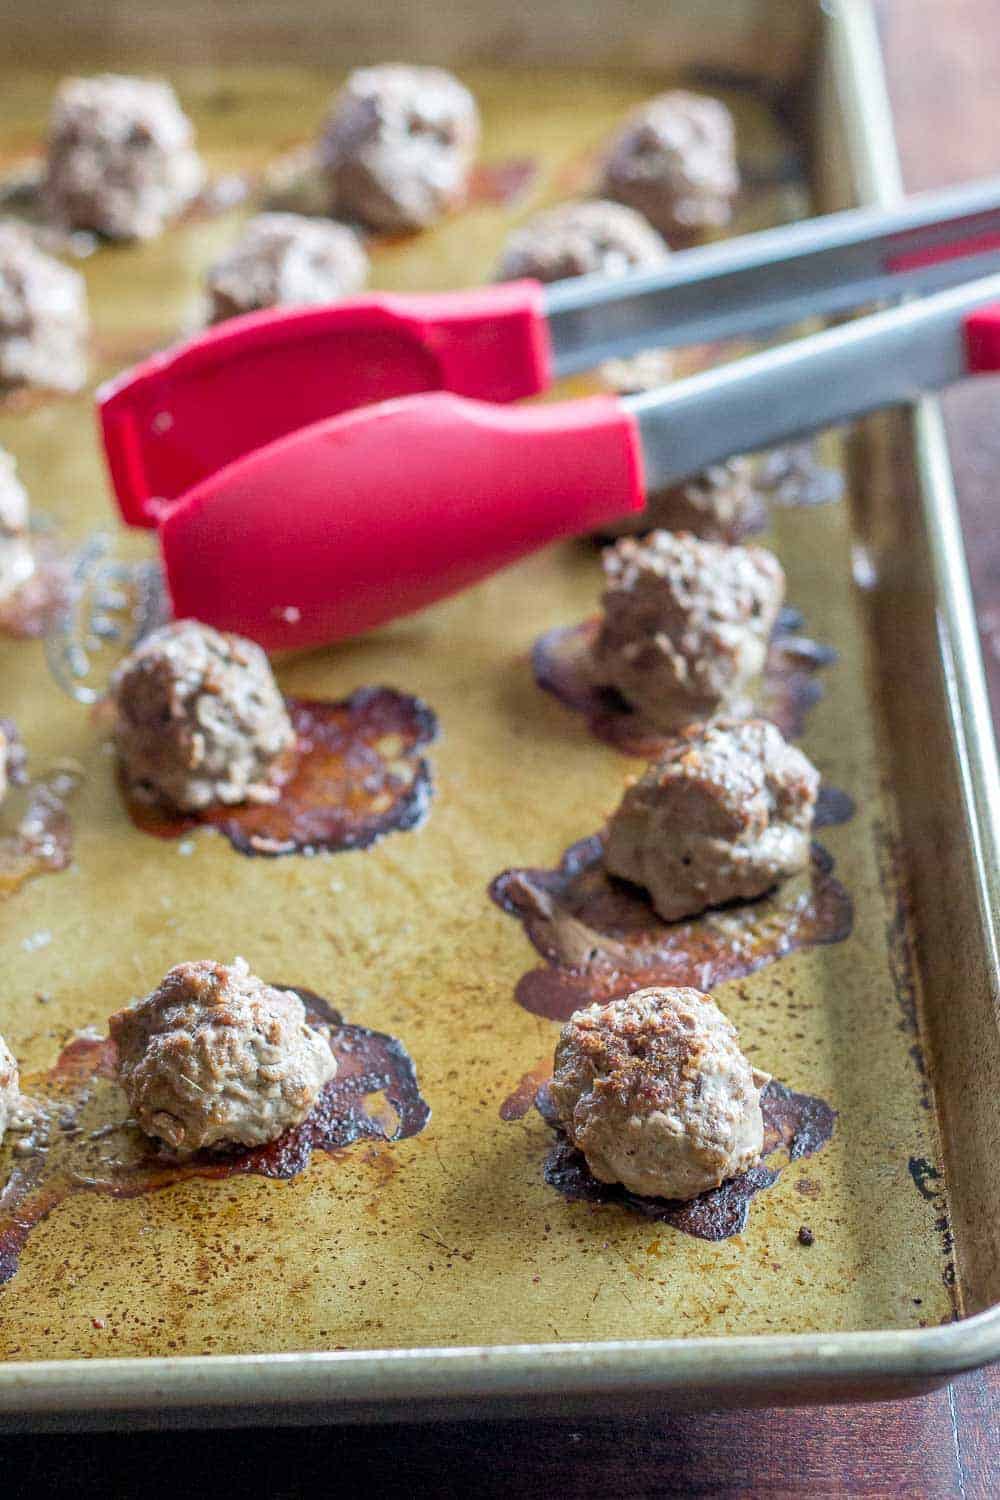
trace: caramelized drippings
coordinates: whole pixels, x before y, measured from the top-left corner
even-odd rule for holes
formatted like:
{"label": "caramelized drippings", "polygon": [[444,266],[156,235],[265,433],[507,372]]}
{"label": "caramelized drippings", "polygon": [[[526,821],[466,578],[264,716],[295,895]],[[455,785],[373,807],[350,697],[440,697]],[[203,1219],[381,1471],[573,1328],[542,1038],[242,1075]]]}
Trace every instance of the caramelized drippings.
{"label": "caramelized drippings", "polygon": [[7,741],[7,774],[9,790],[0,813],[0,899],[10,896],[32,877],[62,871],[72,862],[73,828],[68,804],[80,783],[80,772],[74,767],[58,767],[34,781],[30,778],[25,751],[13,721],[0,718],[0,727]]}
{"label": "caramelized drippings", "polygon": [[199,812],[178,814],[122,788],[128,811],[137,828],[160,837],[176,838],[203,824],[218,829],[241,854],[272,857],[365,848],[388,833],[416,828],[428,814],[433,782],[427,761],[416,752],[437,738],[437,720],[432,710],[419,699],[387,688],[361,688],[347,699],[334,702],[290,699],[287,704],[297,738],[288,773],[273,804],[212,805]]}
{"label": "caramelized drippings", "polygon": [[43,535],[31,538],[36,570],[22,584],[0,600],[0,631],[20,639],[36,639],[46,635],[64,612],[67,604],[70,579],[68,559],[52,538]]}
{"label": "caramelized drippings", "polygon": [[115,1198],[131,1198],[195,1178],[218,1179],[247,1174],[289,1179],[306,1169],[315,1150],[335,1157],[357,1142],[393,1143],[421,1132],[431,1113],[421,1094],[414,1065],[402,1043],[390,1036],[348,1023],[319,996],[298,988],[312,1024],[330,1027],[330,1045],[338,1060],[338,1073],[325,1087],[308,1119],[273,1142],[260,1147],[201,1152],[181,1162],[160,1151],[128,1117],[126,1098],[115,1081],[116,1051],[110,1039],[87,1033],[71,1040],[49,1072],[22,1080],[22,1090],[32,1112],[28,1133],[7,1146],[12,1165],[6,1186],[0,1194],[0,1284],[14,1275],[30,1232],[69,1196],[83,1191]]}
{"label": "caramelized drippings", "polygon": [[530,157],[518,157],[495,162],[479,162],[474,168],[470,178],[467,201],[470,206],[489,204],[503,207],[510,206],[525,194],[534,183],[539,171],[537,161]]}
{"label": "caramelized drippings", "polygon": [[557,869],[510,869],[500,874],[489,887],[492,899],[505,911],[517,918],[545,963],[525,973],[516,985],[515,998],[528,1012],[564,1022],[577,1008],[623,996],[645,985],[689,986],[708,992],[723,981],[744,976],[799,949],[842,941],[850,934],[853,923],[852,899],[834,875],[832,857],[814,844],[810,869],[755,901],[718,908],[690,920],[667,924],[656,915],[644,890],[609,876],[603,865],[603,837],[596,834],[569,847]]}
{"label": "caramelized drippings", "polygon": [[[588,729],[595,737],[623,753],[654,760],[671,741],[672,734],[650,725],[616,690],[594,684],[592,672],[592,651],[601,623],[597,616],[573,626],[554,628],[536,639],[532,652],[532,667],[537,685],[586,719]],[[772,721],[787,739],[801,735],[808,712],[822,698],[823,690],[814,674],[837,660],[836,650],[789,631],[784,620],[800,617],[791,612],[783,617],[773,635],[753,711]]]}
{"label": "caramelized drippings", "polygon": [[686,1234],[709,1241],[720,1241],[742,1232],[746,1228],[751,1198],[777,1181],[781,1170],[765,1162],[779,1152],[786,1152],[790,1161],[813,1155],[824,1147],[832,1137],[837,1114],[823,1099],[793,1091],[772,1078],[760,1095],[764,1123],[764,1145],[760,1164],[692,1200],[671,1200],[637,1195],[619,1184],[600,1183],[591,1173],[582,1153],[572,1146],[558,1124],[547,1087],[543,1083],[536,1102],[539,1111],[557,1133],[544,1164],[545,1181],[572,1200],[617,1205],[644,1218],[664,1223]]}

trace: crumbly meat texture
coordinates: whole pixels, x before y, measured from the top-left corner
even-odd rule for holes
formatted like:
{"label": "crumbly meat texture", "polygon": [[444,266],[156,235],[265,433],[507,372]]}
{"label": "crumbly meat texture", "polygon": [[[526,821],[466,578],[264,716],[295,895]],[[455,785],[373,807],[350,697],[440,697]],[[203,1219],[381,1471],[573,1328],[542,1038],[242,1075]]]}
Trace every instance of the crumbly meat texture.
{"label": "crumbly meat texture", "polygon": [[702,230],[724,227],[731,218],[731,203],[739,188],[733,119],[727,107],[715,98],[675,89],[655,97],[630,116],[612,144],[603,167],[599,190],[604,196],[634,208],[670,241],[681,241]]}
{"label": "crumbly meat texture", "polygon": [[63,81],[56,94],[50,121],[45,191],[50,214],[70,228],[94,231],[113,239],[148,239],[156,236],[200,193],[206,173],[195,147],[193,129],[168,82],[106,74]]}
{"label": "crumbly meat texture", "polygon": [[767,1077],[754,1069],[739,1048],[736,1030],[708,995],[691,988],[647,988],[603,1006],[596,1004],[575,1013],[563,1029],[556,1050],[551,1093],[564,1129],[598,1180],[621,1183],[633,1193],[671,1199],[690,1199],[749,1169],[759,1160],[764,1140],[760,1093]]}
{"label": "crumbly meat texture", "polygon": [[604,552],[606,588],[603,598],[604,617],[591,655],[594,682],[616,689],[650,725],[669,731],[722,712],[734,713],[743,707],[742,696],[765,662],[768,645],[784,596],[784,574],[779,562],[766,548],[729,546],[700,540],[688,534],[657,531],[640,541],[626,538]]}
{"label": "crumbly meat texture", "polygon": [[428,227],[464,200],[479,138],[479,117],[474,97],[453,75],[439,68],[391,64],[354,70],[333,103],[321,136],[318,156],[331,193],[331,212],[386,232],[406,232]]}
{"label": "crumbly meat texture", "polygon": [[248,223],[236,244],[210,268],[206,277],[213,322],[271,306],[318,304],[357,292],[364,285],[368,274],[368,259],[358,235],[351,227],[326,219],[316,219],[297,214],[276,212],[259,214]]}
{"label": "crumbly meat texture", "polygon": [[1,1035],[0,1038],[0,1144],[17,1111],[20,1099],[19,1074],[16,1060]]}
{"label": "crumbly meat texture", "polygon": [[176,965],[151,994],[111,1016],[108,1026],[118,1054],[118,1076],[136,1120],[146,1134],[165,1143],[178,1157],[201,1150],[233,1145],[254,1146],[270,1142],[307,1118],[325,1084],[335,1075],[337,1064],[326,1035],[309,1024],[299,996],[270,986],[251,973],[245,961],[237,958],[230,967],[207,959]]}
{"label": "crumbly meat texture", "polygon": [[0,601],[8,597],[33,575],[35,568],[34,553],[27,535],[29,516],[29,505],[27,493],[17,476],[15,461],[9,454],[0,448]]}
{"label": "crumbly meat texture", "polygon": [[666,260],[670,252],[664,240],[641,215],[621,204],[599,200],[564,204],[538,213],[509,237],[500,262],[498,278],[505,281],[528,277],[547,283],[592,273],[617,278],[633,269],[656,266]]}
{"label": "crumbly meat texture", "polygon": [[761,719],[693,726],[679,737],[625,794],[607,827],[604,858],[607,871],[646,889],[656,913],[666,921],[677,921],[730,901],[755,899],[782,880],[807,868],[810,856],[810,838],[820,777],[804,753],[787,743],[775,725]]}
{"label": "crumbly meat texture", "polygon": [[89,325],[85,284],[80,274],[41,250],[26,227],[10,222],[0,222],[0,388],[36,387],[69,392],[78,390],[86,380]]}
{"label": "crumbly meat texture", "polygon": [[265,653],[251,641],[187,620],[163,627],[147,637],[113,674],[110,691],[116,714],[114,735],[125,778],[136,789],[180,810],[197,810],[217,801],[228,804],[274,801],[283,757],[296,743],[293,727]]}
{"label": "crumbly meat texture", "polygon": [[605,531],[605,535],[643,534],[653,529],[689,533],[701,539],[726,542],[743,533],[748,518],[757,512],[760,503],[754,483],[754,466],[746,457],[734,457],[676,485],[652,493],[648,496],[645,510],[638,516],[628,518]]}

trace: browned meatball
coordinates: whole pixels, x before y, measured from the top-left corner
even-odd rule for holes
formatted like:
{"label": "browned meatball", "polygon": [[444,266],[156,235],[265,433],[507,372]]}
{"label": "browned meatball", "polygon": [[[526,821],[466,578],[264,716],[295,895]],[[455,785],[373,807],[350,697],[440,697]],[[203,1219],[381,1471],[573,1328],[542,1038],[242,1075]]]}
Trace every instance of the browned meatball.
{"label": "browned meatball", "polygon": [[739,1048],[736,1030],[709,996],[689,988],[647,988],[602,1006],[597,1004],[576,1012],[564,1027],[556,1048],[551,1094],[569,1139],[583,1152],[593,1175],[601,1181],[622,1183],[634,1193],[687,1200],[756,1165],[764,1143],[760,1095],[766,1076],[753,1068]]}
{"label": "browned meatball", "polygon": [[68,227],[94,231],[114,239],[147,239],[156,236],[201,190],[205,172],[195,149],[193,129],[169,84],[162,81],[107,74],[64,80],[56,95],[50,123],[46,195],[51,214]]}
{"label": "browned meatball", "polygon": [[320,140],[319,159],[330,188],[332,213],[385,231],[400,232],[426,228],[464,200],[479,136],[478,112],[472,95],[453,75],[439,68],[391,64],[354,70],[334,101]]}
{"label": "browned meatball", "polygon": [[606,535],[643,534],[655,528],[673,532],[687,532],[703,540],[733,542],[743,535],[761,513],[762,501],[754,485],[754,469],[751,461],[743,457],[734,457],[678,484],[649,494],[644,512],[608,529]]}
{"label": "browned meatball", "polygon": [[742,694],[764,665],[768,644],[784,595],[784,575],[778,560],[765,549],[704,542],[686,534],[656,531],[642,541],[624,539],[603,554],[607,586],[603,598],[604,618],[592,652],[592,675],[596,683],[615,688],[650,724],[667,731],[742,705]]}
{"label": "browned meatball", "polygon": [[368,259],[356,233],[348,226],[326,219],[315,219],[292,213],[263,213],[250,220],[236,244],[208,270],[207,279],[213,321],[279,305],[302,305],[328,302],[360,290],[368,276]]}
{"label": "browned meatball", "polygon": [[666,921],[679,920],[725,902],[752,899],[806,867],[820,775],[803,753],[786,743],[776,726],[760,719],[690,726],[625,794],[608,827],[604,861],[609,872],[645,888],[657,913]]}
{"label": "browned meatball", "polygon": [[504,249],[498,271],[498,279],[507,280],[529,277],[545,282],[598,273],[610,277],[620,276],[631,270],[660,264],[670,255],[666,243],[641,215],[621,204],[598,200],[564,204],[539,213],[511,234]]}
{"label": "browned meatball", "polygon": [[116,713],[115,740],[125,775],[134,787],[178,809],[195,811],[214,802],[274,801],[283,755],[295,745],[295,734],[265,653],[251,642],[186,619],[155,631],[115,670],[110,689]]}
{"label": "browned meatball", "polygon": [[0,448],[0,601],[11,594],[31,577],[35,569],[34,553],[27,535],[29,516],[28,496],[18,478],[14,459]]}
{"label": "browned meatball", "polygon": [[633,113],[613,142],[603,168],[600,191],[609,198],[627,204],[645,216],[668,240],[687,238],[692,232],[725,226],[731,218],[731,203],[739,188],[732,115],[720,100],[676,89],[658,96]]}
{"label": "browned meatball", "polygon": [[25,386],[75,392],[86,379],[86,345],[89,329],[85,285],[81,275],[38,248],[28,230],[11,222],[0,222],[0,389]]}
{"label": "browned meatball", "polygon": [[17,1111],[20,1099],[19,1073],[16,1061],[1,1035],[0,1038],[0,1145]]}
{"label": "browned meatball", "polygon": [[231,967],[203,959],[174,966],[150,995],[111,1016],[108,1029],[118,1051],[118,1076],[141,1129],[182,1157],[202,1149],[235,1144],[253,1146],[269,1142],[306,1118],[337,1066],[326,1035],[310,1025],[298,995],[269,986],[252,974],[244,960],[236,959]]}

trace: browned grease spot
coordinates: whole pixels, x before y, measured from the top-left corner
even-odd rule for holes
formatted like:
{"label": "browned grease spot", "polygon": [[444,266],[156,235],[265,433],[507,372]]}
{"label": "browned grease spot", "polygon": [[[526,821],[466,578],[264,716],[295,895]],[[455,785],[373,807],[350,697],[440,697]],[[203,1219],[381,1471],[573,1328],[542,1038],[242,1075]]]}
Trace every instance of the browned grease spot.
{"label": "browned grease spot", "polygon": [[413,829],[426,818],[432,794],[431,768],[417,750],[435,740],[439,728],[434,712],[418,698],[386,688],[367,687],[340,701],[289,699],[287,705],[298,738],[290,769],[275,803],[228,806],[217,803],[195,814],[176,814],[123,788],[128,813],[138,828],[161,837],[178,837],[201,825],[216,827],[240,853],[272,857],[366,848],[389,832]]}
{"label": "browned grease spot", "polygon": [[548,1081],[552,1072],[551,1061],[546,1058],[522,1075],[515,1089],[505,1098],[500,1107],[499,1114],[501,1119],[508,1122],[523,1118],[535,1103],[541,1085]]}
{"label": "browned grease spot", "polygon": [[0,727],[8,743],[7,773],[9,789],[0,812],[0,900],[10,896],[27,881],[37,876],[58,872],[68,867],[72,860],[73,828],[67,804],[79,785],[80,776],[76,769],[58,768],[35,780],[30,777],[24,748],[13,720],[0,718]]}
{"label": "browned grease spot", "polygon": [[[594,685],[591,669],[591,652],[601,624],[596,616],[574,626],[557,627],[537,638],[532,651],[532,668],[537,684],[584,718],[592,735],[623,753],[655,760],[673,736],[652,726],[613,689]],[[836,651],[790,631],[784,621],[801,618],[789,610],[775,631],[753,710],[773,722],[787,739],[801,735],[807,714],[824,694],[815,672],[837,660]]]}
{"label": "browned grease spot", "polygon": [[518,157],[496,162],[480,162],[474,168],[469,181],[467,201],[470,206],[485,204],[508,206],[514,203],[530,189],[538,174],[538,162],[530,157]]}
{"label": "browned grease spot", "polygon": [[572,1200],[617,1205],[647,1219],[665,1223],[682,1232],[707,1241],[722,1241],[745,1230],[751,1198],[777,1181],[781,1169],[764,1163],[777,1152],[786,1152],[790,1162],[815,1154],[831,1140],[837,1115],[823,1099],[795,1092],[772,1078],[761,1094],[761,1104],[764,1121],[764,1144],[761,1164],[692,1200],[673,1200],[637,1195],[619,1184],[602,1183],[592,1176],[582,1153],[572,1146],[559,1127],[547,1088],[543,1084],[536,1102],[540,1112],[557,1133],[544,1165],[545,1181]]}
{"label": "browned grease spot", "polygon": [[644,890],[608,875],[603,864],[603,836],[597,834],[571,845],[555,870],[523,868],[504,871],[490,884],[490,896],[502,909],[520,920],[530,941],[547,962],[521,976],[514,997],[528,1012],[562,1022],[580,1007],[617,998],[647,985],[690,986],[705,992],[727,980],[744,976],[797,950],[845,940],[853,928],[853,906],[846,889],[834,878],[832,857],[814,844],[810,869],[755,901],[717,908],[689,921],[666,923],[656,915]]}
{"label": "browned grease spot", "polygon": [[35,570],[29,578],[9,595],[0,600],[0,631],[20,639],[35,639],[46,635],[64,613],[68,602],[70,579],[69,560],[53,538],[43,535],[31,539],[35,560]]}
{"label": "browned grease spot", "polygon": [[[287,1179],[305,1170],[315,1150],[337,1157],[355,1142],[392,1143],[418,1134],[427,1124],[431,1112],[420,1091],[414,1065],[402,1043],[393,1037],[348,1023],[325,1000],[307,990],[297,989],[313,1024],[331,1026],[330,1043],[339,1067],[306,1120],[266,1146],[222,1152],[201,1152],[181,1163],[162,1152],[128,1118],[126,1098],[115,1081],[116,1050],[110,1039],[85,1034],[69,1042],[50,1071],[23,1079],[23,1093],[37,1113],[28,1136],[6,1153],[11,1162],[10,1175],[0,1197],[0,1285],[16,1273],[21,1252],[32,1230],[71,1195],[83,1191],[126,1200],[191,1179],[221,1179],[245,1174]],[[380,1182],[392,1174],[381,1171]]]}

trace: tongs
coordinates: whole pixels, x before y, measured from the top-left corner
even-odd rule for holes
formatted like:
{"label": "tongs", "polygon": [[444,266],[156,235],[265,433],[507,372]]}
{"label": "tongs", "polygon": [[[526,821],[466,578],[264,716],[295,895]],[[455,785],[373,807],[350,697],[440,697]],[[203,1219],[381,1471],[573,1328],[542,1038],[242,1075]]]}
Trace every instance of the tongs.
{"label": "tongs", "polygon": [[[233,320],[146,362],[103,389],[98,400],[113,485],[127,523],[157,528],[172,612],[246,634],[270,649],[306,647],[353,635],[442,598],[552,540],[598,528],[643,508],[646,495],[733,453],[754,450],[915,397],[1000,364],[1000,273],[970,283],[969,276],[1000,269],[1000,179],[913,199],[895,211],[850,211],[672,256],[664,269],[613,280],[591,276],[546,287],[529,281],[440,296],[356,298],[326,307],[267,312]],[[915,300],[633,397],[602,396],[519,407],[502,404],[542,390],[551,378],[643,349],[758,334],[811,317],[915,293]]]}

